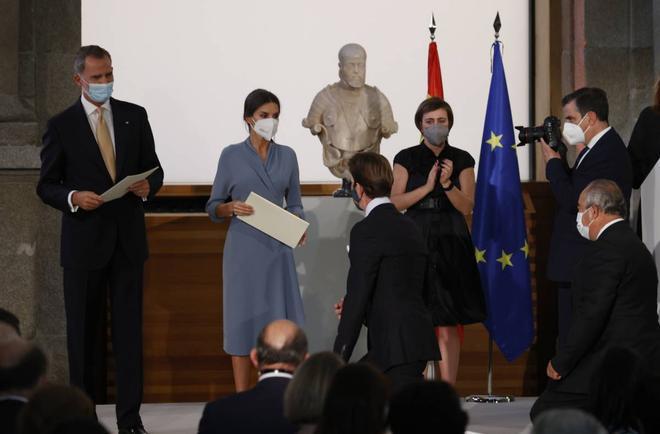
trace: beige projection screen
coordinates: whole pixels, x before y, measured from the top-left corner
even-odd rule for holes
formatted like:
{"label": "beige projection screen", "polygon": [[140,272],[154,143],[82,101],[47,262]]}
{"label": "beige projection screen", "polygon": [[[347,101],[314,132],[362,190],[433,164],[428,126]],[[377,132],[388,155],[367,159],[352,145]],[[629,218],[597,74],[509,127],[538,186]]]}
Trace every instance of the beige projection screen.
{"label": "beige projection screen", "polygon": [[[344,43],[357,42],[367,49],[367,83],[377,87],[389,98],[400,132],[381,143],[381,152],[391,161],[399,150],[417,144],[419,136],[413,121],[414,111],[426,94],[428,35],[431,12],[435,13],[438,29],[436,33],[446,98],[455,111],[455,124],[449,142],[468,151],[478,160],[490,77],[491,46],[494,40],[492,23],[498,9],[502,20],[501,40],[514,123],[529,125],[530,49],[529,2],[522,0],[411,1],[329,1],[301,0],[240,2],[213,0],[176,1],[172,0],[84,0],[82,4],[82,44],[99,44],[111,52],[115,69],[115,97],[142,105],[147,109],[156,140],[157,151],[165,171],[165,182],[171,184],[204,184],[212,182],[220,152],[224,146],[242,141],[247,134],[242,118],[243,100],[251,90],[261,87],[276,93],[281,101],[281,120],[276,141],[292,147],[298,155],[301,182],[337,182],[322,163],[320,142],[300,125],[316,93],[326,85],[337,81],[337,52]],[[517,150],[522,180],[529,179],[529,149],[524,147]]]}

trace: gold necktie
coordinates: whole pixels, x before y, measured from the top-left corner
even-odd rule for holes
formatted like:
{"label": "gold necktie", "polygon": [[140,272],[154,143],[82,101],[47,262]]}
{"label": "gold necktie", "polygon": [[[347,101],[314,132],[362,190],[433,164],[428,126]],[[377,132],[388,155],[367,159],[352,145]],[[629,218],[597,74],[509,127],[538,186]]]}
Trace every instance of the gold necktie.
{"label": "gold necktie", "polygon": [[111,138],[103,114],[104,108],[100,107],[97,109],[98,113],[98,122],[96,132],[97,142],[106,167],[114,183],[116,179],[115,154]]}

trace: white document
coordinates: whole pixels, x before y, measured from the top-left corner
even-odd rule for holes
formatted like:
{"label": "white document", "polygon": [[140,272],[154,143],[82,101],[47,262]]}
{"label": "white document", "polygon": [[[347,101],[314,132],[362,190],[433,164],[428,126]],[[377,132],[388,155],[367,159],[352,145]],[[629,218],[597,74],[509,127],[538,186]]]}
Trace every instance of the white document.
{"label": "white document", "polygon": [[127,176],[113,186],[102,194],[101,197],[103,198],[104,202],[108,202],[117,199],[121,197],[127,193],[130,186],[136,182],[146,179],[150,175],[160,167],[158,166],[139,174]]}
{"label": "white document", "polygon": [[310,224],[252,191],[245,202],[254,208],[254,213],[249,216],[237,216],[237,218],[292,248],[296,247]]}

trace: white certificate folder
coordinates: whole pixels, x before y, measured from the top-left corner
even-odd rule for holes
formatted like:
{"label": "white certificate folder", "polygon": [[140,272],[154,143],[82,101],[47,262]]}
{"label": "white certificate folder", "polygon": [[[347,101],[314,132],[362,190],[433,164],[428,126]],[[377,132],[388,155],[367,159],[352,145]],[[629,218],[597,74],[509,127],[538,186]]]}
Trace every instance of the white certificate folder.
{"label": "white certificate folder", "polygon": [[249,216],[237,216],[237,218],[292,248],[296,247],[309,225],[309,223],[257,194],[252,191],[245,202],[254,208],[254,213]]}

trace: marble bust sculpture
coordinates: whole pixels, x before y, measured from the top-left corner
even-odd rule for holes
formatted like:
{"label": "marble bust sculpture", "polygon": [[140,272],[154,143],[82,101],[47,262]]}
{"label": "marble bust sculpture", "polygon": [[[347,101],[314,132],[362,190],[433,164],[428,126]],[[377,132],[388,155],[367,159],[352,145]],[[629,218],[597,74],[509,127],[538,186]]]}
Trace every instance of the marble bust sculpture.
{"label": "marble bust sculpture", "polygon": [[366,52],[362,46],[351,42],[339,50],[339,82],[327,86],[318,93],[312,103],[307,116],[302,122],[303,127],[308,128],[313,135],[317,135],[323,146],[323,162],[333,175],[343,180],[342,189],[335,192],[335,196],[350,196],[351,175],[348,170],[348,160],[357,153],[367,151],[380,153],[380,143],[382,138],[388,138],[398,130],[389,101],[376,87],[365,84],[366,68]]}

